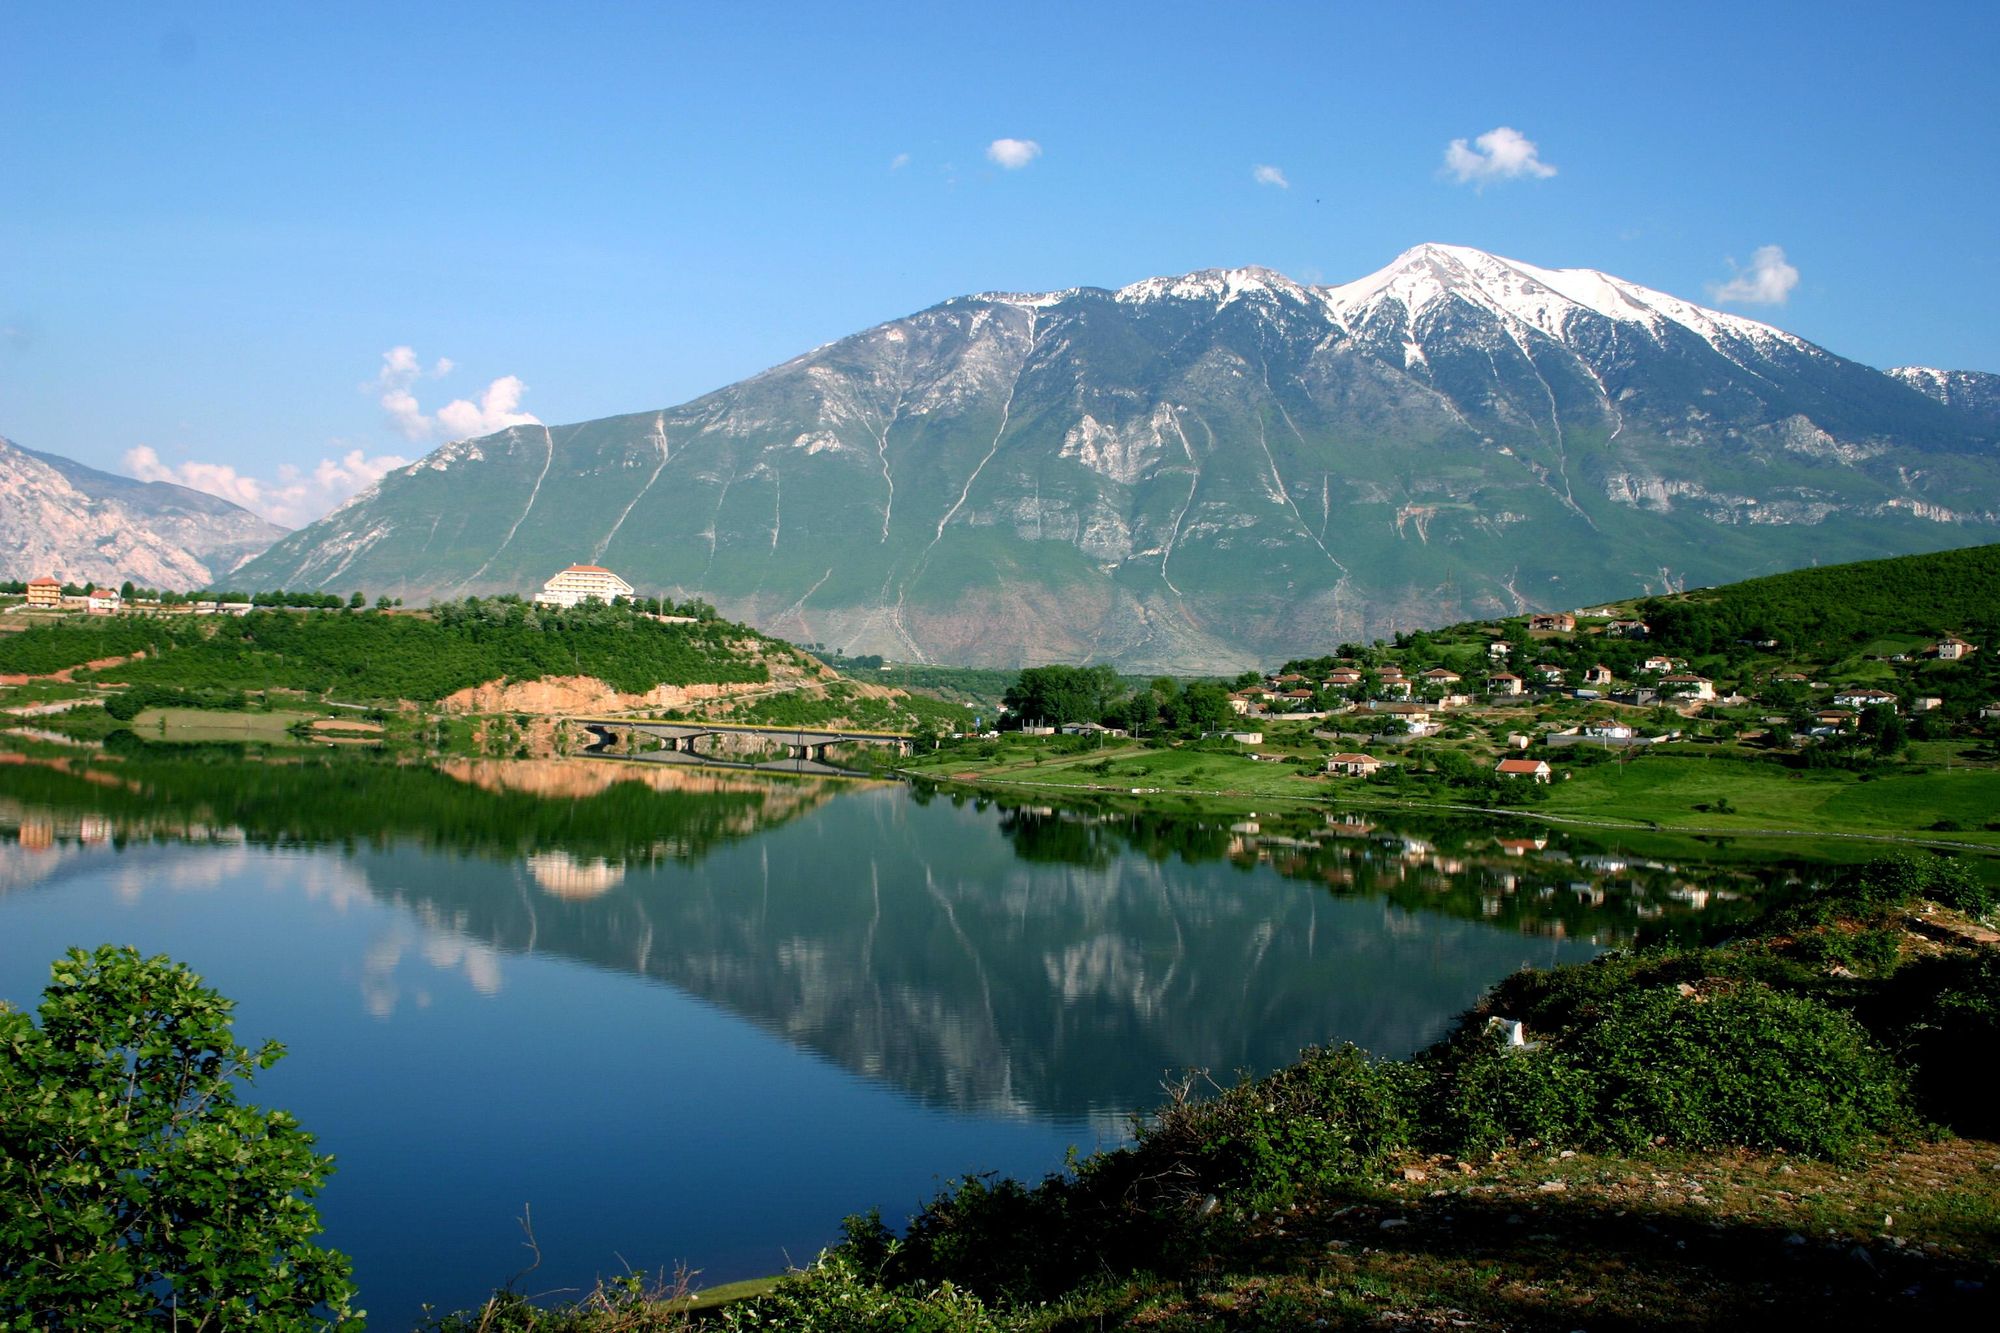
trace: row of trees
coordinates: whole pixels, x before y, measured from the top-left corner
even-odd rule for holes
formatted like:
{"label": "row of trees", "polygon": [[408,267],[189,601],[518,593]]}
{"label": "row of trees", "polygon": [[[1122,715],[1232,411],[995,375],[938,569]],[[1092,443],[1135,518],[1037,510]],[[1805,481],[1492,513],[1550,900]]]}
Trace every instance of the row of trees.
{"label": "row of trees", "polygon": [[1002,698],[1011,715],[1024,724],[1039,722],[1057,726],[1092,722],[1138,734],[1196,736],[1225,729],[1234,719],[1226,686],[1210,680],[1183,684],[1163,676],[1136,690],[1107,665],[1084,667],[1055,665],[1025,669]]}

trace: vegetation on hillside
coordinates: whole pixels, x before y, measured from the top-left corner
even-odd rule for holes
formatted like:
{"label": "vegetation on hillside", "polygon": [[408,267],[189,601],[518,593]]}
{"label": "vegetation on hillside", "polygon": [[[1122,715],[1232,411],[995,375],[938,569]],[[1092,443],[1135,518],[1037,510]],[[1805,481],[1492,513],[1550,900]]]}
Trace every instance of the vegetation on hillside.
{"label": "vegetation on hillside", "polygon": [[239,617],[125,616],[61,620],[0,638],[0,672],[47,673],[114,656],[146,656],[95,672],[95,679],[202,691],[280,688],[345,699],[401,699],[432,703],[459,690],[500,679],[530,681],[555,676],[593,676],[624,692],[640,693],[661,684],[754,683],[769,679],[768,667],[748,649],[774,643],[739,625],[717,620],[664,624],[630,607],[588,603],[568,610],[536,606],[510,597],[438,604],[425,616],[351,611],[307,612],[257,611]]}
{"label": "vegetation on hillside", "polygon": [[1638,603],[1638,614],[1649,623],[1654,641],[1670,649],[1692,654],[1723,652],[1738,644],[1775,641],[1796,657],[1836,658],[1887,632],[1993,638],[2000,629],[2000,544],[1800,570]]}

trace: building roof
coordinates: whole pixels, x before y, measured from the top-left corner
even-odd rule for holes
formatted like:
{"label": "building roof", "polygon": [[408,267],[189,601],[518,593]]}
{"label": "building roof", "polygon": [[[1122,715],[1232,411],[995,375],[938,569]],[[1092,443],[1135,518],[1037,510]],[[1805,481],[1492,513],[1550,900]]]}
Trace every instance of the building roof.
{"label": "building roof", "polygon": [[36,578],[30,580],[27,586],[52,586],[61,587],[60,581],[52,577],[44,576]]}
{"label": "building roof", "polygon": [[1500,759],[1497,771],[1506,774],[1527,774],[1536,773],[1547,767],[1546,761],[1527,759]]}
{"label": "building roof", "polygon": [[592,564],[574,564],[559,572],[566,573],[574,572],[593,573],[612,573],[607,568]]}
{"label": "building roof", "polygon": [[1362,763],[1380,764],[1382,761],[1366,754],[1350,753],[1336,753],[1329,757],[1329,763],[1343,764]]}

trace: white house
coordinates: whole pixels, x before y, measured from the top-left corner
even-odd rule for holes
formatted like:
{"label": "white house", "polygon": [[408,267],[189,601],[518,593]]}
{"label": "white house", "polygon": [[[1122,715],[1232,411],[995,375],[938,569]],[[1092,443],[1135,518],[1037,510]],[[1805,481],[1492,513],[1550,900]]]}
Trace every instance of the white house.
{"label": "white house", "polygon": [[632,586],[603,566],[574,563],[548,580],[534,598],[536,604],[571,607],[592,598],[608,604],[618,597],[631,597],[634,591]]}
{"label": "white house", "polygon": [[1712,682],[1706,678],[1692,673],[1672,673],[1662,677],[1659,684],[1662,694],[1705,700],[1714,700],[1717,696]]}
{"label": "white house", "polygon": [[1356,753],[1336,753],[1329,757],[1326,764],[1326,772],[1345,776],[1367,777],[1375,773],[1382,765],[1383,761],[1369,755]]}
{"label": "white house", "polygon": [[1499,760],[1496,770],[1501,776],[1512,778],[1527,777],[1538,783],[1547,783],[1551,780],[1552,770],[1546,761],[1535,759],[1509,759]]}
{"label": "white house", "polygon": [[1893,693],[1875,688],[1848,688],[1835,694],[1833,701],[1837,707],[1852,708],[1862,708],[1887,705],[1893,709],[1897,704],[1897,698]]}

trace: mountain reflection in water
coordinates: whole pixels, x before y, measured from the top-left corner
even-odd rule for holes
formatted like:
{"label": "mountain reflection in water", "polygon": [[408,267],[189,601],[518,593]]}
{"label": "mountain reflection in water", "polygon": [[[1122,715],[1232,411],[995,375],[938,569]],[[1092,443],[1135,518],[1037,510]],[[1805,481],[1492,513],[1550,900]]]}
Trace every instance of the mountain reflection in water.
{"label": "mountain reflection in water", "polygon": [[[499,958],[549,953],[675,985],[857,1072],[943,1106],[1010,1114],[1094,1118],[1125,1113],[1174,1068],[1268,1069],[1315,1041],[1350,1040],[1387,1055],[1426,1044],[1495,977],[1521,965],[1580,959],[1671,917],[1699,911],[1711,893],[1669,865],[1563,851],[1541,836],[1460,835],[1444,841],[1320,813],[1279,823],[1010,806],[889,785],[762,777],[590,760],[459,760],[432,767],[344,756],[274,765],[153,754],[15,762],[0,777],[0,825],[16,832],[0,857],[0,888],[24,886],[71,847],[142,842],[336,846],[366,891],[442,933],[483,987],[500,985]],[[369,1008],[391,1004],[372,965]]]}

